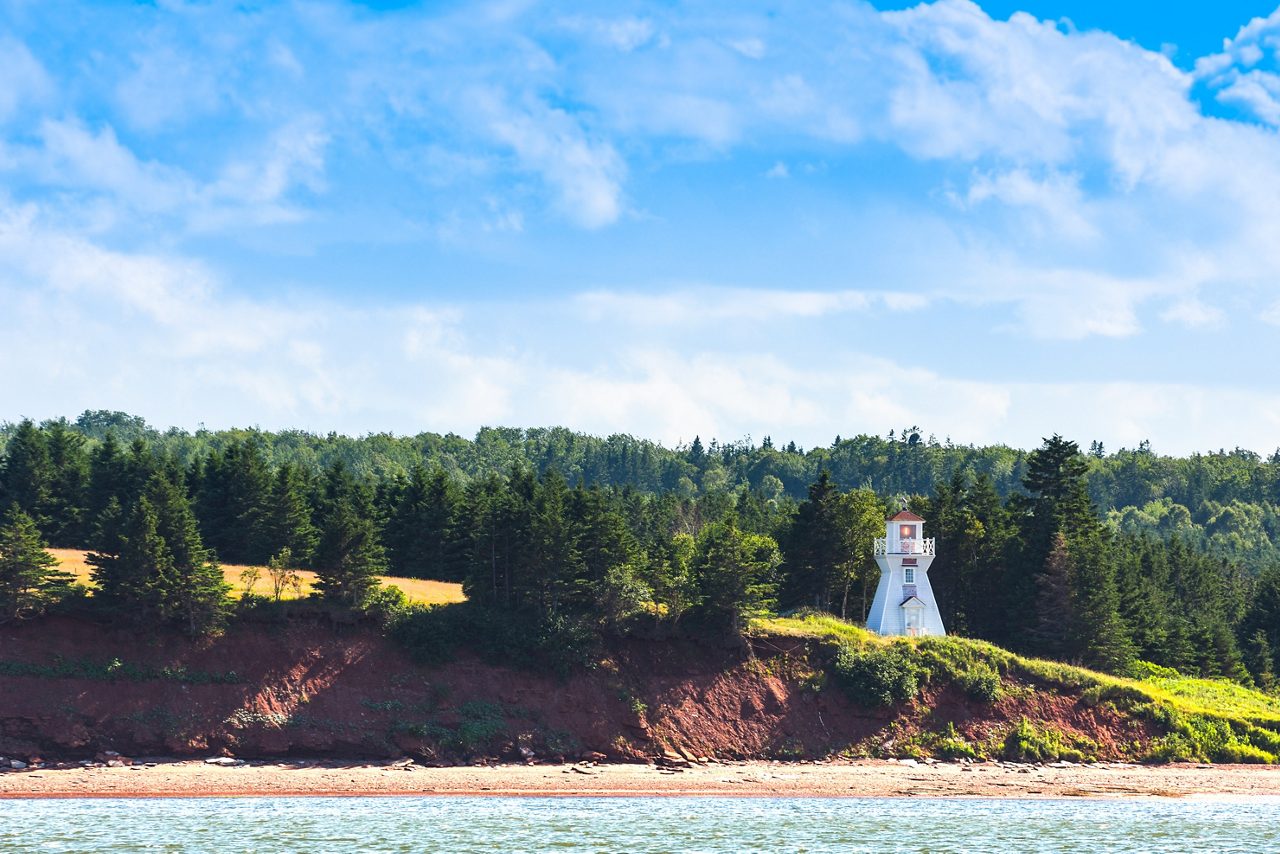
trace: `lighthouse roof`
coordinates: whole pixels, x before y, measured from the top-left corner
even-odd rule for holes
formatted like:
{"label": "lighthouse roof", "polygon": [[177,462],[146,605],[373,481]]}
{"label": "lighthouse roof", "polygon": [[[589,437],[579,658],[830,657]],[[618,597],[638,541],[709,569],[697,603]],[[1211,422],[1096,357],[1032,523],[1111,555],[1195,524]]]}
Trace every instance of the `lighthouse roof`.
{"label": "lighthouse roof", "polygon": [[923,518],[907,510],[903,510],[888,519],[888,521],[899,522],[924,522]]}

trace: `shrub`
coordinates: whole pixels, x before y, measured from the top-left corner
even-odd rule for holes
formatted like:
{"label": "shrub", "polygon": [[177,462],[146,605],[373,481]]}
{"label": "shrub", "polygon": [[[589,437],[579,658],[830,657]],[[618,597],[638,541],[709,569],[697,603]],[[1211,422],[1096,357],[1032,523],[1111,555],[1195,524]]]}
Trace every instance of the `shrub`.
{"label": "shrub", "polygon": [[1069,738],[1055,728],[1047,726],[1043,729],[1036,727],[1025,717],[1007,734],[1001,756],[1012,761],[1052,761],[1056,760],[1081,761],[1096,755],[1097,747],[1091,740],[1081,737]]}
{"label": "shrub", "polygon": [[459,724],[449,746],[465,754],[472,754],[492,751],[507,735],[507,725],[504,719],[502,708],[496,704],[478,701],[464,703],[459,709]]}
{"label": "shrub", "polygon": [[393,625],[401,615],[408,611],[410,604],[407,596],[400,588],[394,585],[383,585],[372,592],[365,604],[364,608],[366,613],[374,617],[383,627]]}
{"label": "shrub", "polygon": [[1129,675],[1136,679],[1169,678],[1178,678],[1182,675],[1175,669],[1144,660],[1136,660],[1129,668]]}
{"label": "shrub", "polygon": [[977,758],[978,754],[974,747],[958,733],[953,723],[948,723],[947,727],[933,742],[932,749],[935,756],[946,759]]}
{"label": "shrub", "polygon": [[833,663],[834,676],[852,699],[868,707],[885,706],[907,701],[917,696],[919,689],[919,669],[912,660],[912,649],[906,644],[895,644],[883,647],[861,650],[847,645],[840,648]]}
{"label": "shrub", "polygon": [[1002,692],[1002,685],[999,673],[991,665],[981,664],[976,664],[968,670],[961,673],[956,681],[968,697],[974,700],[990,704],[1000,699]]}

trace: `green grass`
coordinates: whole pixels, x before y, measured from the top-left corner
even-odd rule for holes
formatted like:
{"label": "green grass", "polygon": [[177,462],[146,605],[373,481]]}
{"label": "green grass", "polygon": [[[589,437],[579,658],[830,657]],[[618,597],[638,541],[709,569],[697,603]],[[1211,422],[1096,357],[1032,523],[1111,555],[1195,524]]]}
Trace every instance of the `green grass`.
{"label": "green grass", "polygon": [[[1166,669],[1154,669],[1156,675],[1146,679],[1124,678],[1063,663],[1018,655],[988,642],[955,637],[885,638],[829,615],[804,612],[791,617],[761,618],[751,623],[751,635],[807,638],[832,648],[832,667],[878,657],[880,651],[911,649],[910,663],[916,670],[921,685],[957,683],[972,699],[995,703],[1014,682],[1027,683],[1035,690],[1048,690],[1079,697],[1084,704],[1112,704],[1119,712],[1150,721],[1160,733],[1142,758],[1160,761],[1276,762],[1280,752],[1280,699],[1232,682],[1170,675]],[[866,678],[854,681],[860,689]]]}

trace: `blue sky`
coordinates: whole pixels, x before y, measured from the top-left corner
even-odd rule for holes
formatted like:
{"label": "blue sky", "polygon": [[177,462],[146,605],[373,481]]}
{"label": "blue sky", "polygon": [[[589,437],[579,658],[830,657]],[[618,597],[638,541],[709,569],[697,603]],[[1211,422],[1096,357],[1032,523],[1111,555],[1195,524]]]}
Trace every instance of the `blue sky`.
{"label": "blue sky", "polygon": [[1280,446],[1280,87],[1280,10],[1265,3],[1188,4],[1051,2],[565,3],[69,3],[0,2],[0,418],[72,416],[84,408],[127,409],[161,425],[299,427],[323,431],[471,431],[484,424],[568,426],[595,433],[628,432],[669,442],[768,436],[809,445],[913,424],[954,441],[1032,446],[1051,431],[1115,448],[1148,439],[1163,452]]}

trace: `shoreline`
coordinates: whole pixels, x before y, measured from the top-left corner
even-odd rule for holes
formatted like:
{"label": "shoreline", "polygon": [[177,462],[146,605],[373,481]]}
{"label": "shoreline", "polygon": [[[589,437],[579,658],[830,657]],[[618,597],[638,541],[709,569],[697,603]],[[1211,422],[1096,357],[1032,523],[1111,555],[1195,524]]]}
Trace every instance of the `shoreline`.
{"label": "shoreline", "polygon": [[219,767],[200,760],[168,761],[145,766],[45,768],[0,773],[0,799],[115,798],[440,796],[514,797],[734,797],[1011,798],[1026,799],[1083,798],[1280,797],[1280,766],[1140,766],[1124,763],[1026,765],[1015,763],[919,763],[872,760],[821,763],[747,762],[692,764],[684,769],[640,764],[514,765],[431,767],[400,763],[283,761],[250,763],[237,767]]}

